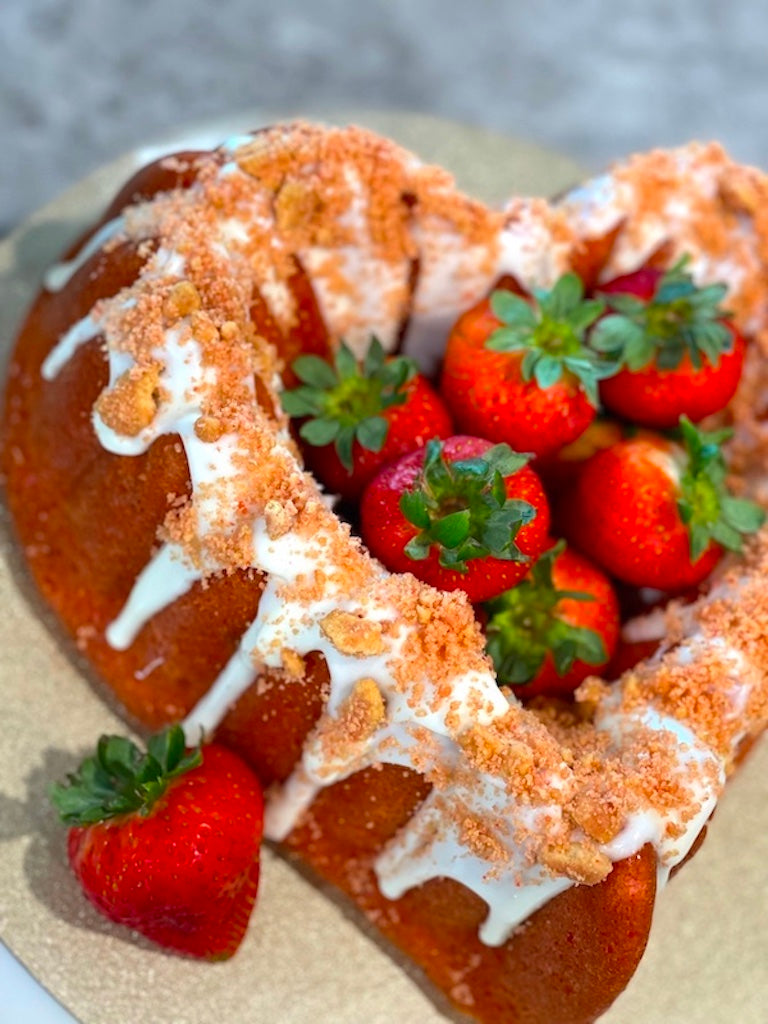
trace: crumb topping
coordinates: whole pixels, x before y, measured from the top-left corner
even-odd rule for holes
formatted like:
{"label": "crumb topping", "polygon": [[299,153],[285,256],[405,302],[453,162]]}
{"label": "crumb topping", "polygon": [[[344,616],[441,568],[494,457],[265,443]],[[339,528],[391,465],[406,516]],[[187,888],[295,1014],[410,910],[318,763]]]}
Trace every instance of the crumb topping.
{"label": "crumb topping", "polygon": [[563,845],[546,846],[542,854],[542,863],[555,874],[563,874],[582,884],[593,885],[603,880],[611,871],[612,863],[609,857],[595,848],[594,844],[583,842],[569,842]]}
{"label": "crumb topping", "polygon": [[135,436],[151,423],[155,416],[159,405],[160,396],[159,392],[160,378],[159,365],[137,365],[123,373],[111,387],[103,391],[96,402],[95,409],[105,424],[115,432],[129,436]]}
{"label": "crumb topping", "polygon": [[356,657],[369,657],[383,653],[385,647],[381,623],[363,617],[357,614],[336,609],[327,614],[319,623],[320,628],[340,653]]}
{"label": "crumb topping", "polygon": [[306,668],[304,659],[295,651],[289,648],[284,648],[281,652],[281,660],[288,677],[297,681],[302,681],[306,673]]}
{"label": "crumb topping", "polygon": [[173,321],[188,316],[201,308],[202,302],[200,294],[197,289],[191,281],[180,281],[172,286],[165,300],[163,310],[165,316],[168,321]]}
{"label": "crumb topping", "polygon": [[224,426],[220,418],[216,416],[202,415],[195,420],[194,429],[196,436],[201,440],[208,443],[213,443],[219,440],[224,433]]}

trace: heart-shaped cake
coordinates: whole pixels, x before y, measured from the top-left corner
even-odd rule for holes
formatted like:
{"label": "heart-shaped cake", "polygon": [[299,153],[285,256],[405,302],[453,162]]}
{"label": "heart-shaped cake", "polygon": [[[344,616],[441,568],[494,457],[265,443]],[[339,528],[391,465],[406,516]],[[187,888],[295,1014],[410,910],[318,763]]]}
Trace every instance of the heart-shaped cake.
{"label": "heart-shaped cake", "polygon": [[[357,537],[356,511],[342,517],[306,465],[285,397],[307,386],[307,356],[384,364],[384,353],[405,352],[433,376],[456,319],[495,290],[544,300],[556,283],[574,273],[587,291],[643,268],[684,268],[698,286],[720,285],[731,322],[746,339],[745,367],[726,411],[732,519],[754,501],[765,505],[765,317],[768,264],[768,181],[710,144],[637,157],[558,201],[514,199],[497,211],[458,192],[449,175],[369,132],[298,123],[234,138],[214,152],[184,152],[152,164],[127,183],[97,226],[50,273],[21,331],[9,371],[3,427],[3,466],[10,509],[31,573],[77,646],[131,717],[150,728],[182,720],[189,743],[214,736],[246,759],[268,791],[266,835],[348,896],[460,1011],[479,1021],[585,1024],[596,1019],[625,987],[645,948],[657,888],[692,851],[741,752],[768,722],[768,608],[763,535],[719,566],[705,593],[632,620],[624,635],[653,640],[657,650],[610,685],[590,678],[572,701],[545,699],[526,706],[496,680],[480,616],[462,587],[431,586],[410,572],[389,572]],[[565,370],[588,392],[575,356]],[[316,436],[331,443],[339,428],[321,427]],[[581,520],[575,538],[595,532]],[[529,314],[507,303],[512,320]],[[371,357],[371,335],[383,351]]]}

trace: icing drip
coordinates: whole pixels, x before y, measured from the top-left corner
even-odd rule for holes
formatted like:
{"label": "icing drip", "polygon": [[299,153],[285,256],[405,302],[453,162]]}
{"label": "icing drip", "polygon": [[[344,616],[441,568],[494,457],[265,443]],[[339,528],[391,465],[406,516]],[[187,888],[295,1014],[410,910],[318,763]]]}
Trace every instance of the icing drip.
{"label": "icing drip", "polygon": [[136,580],[126,603],[118,615],[108,626],[105,633],[108,644],[117,650],[127,650],[145,624],[157,613],[187,592],[203,576],[199,569],[187,563],[185,553],[177,545],[163,544]]}
{"label": "icing drip", "polygon": [[41,372],[44,379],[50,381],[54,379],[81,346],[98,336],[101,332],[101,327],[97,319],[90,314],[77,322],[62,336],[43,362]]}
{"label": "icing drip", "polygon": [[436,220],[420,221],[414,230],[414,239],[421,253],[420,270],[404,341],[405,350],[418,355],[419,361],[429,373],[436,368],[450,328],[462,312],[479,301],[488,290],[497,275],[496,252],[489,253],[487,245],[469,245],[459,228]]}
{"label": "icing drip", "polygon": [[530,863],[525,843],[517,840],[515,828],[522,821],[527,831],[549,832],[560,819],[560,807],[527,808],[518,804],[510,816],[509,799],[503,787],[493,780],[486,780],[481,795],[483,813],[490,811],[501,826],[493,832],[493,840],[504,853],[501,865],[471,851],[457,821],[457,807],[467,806],[467,817],[471,820],[471,807],[478,802],[476,786],[455,790],[447,795],[432,792],[417,811],[410,823],[377,859],[375,866],[381,890],[389,899],[396,899],[412,888],[434,878],[449,877],[468,887],[487,903],[489,911],[480,928],[479,938],[489,946],[502,945],[516,927],[552,898],[574,884],[569,878],[551,876],[535,863]]}
{"label": "icing drip", "polygon": [[251,642],[256,629],[253,623],[243,636],[237,649],[210,689],[182,724],[189,743],[198,743],[202,736],[210,735],[229,709],[248,688],[255,679],[258,665],[253,660]]}
{"label": "icing drip", "polygon": [[613,861],[628,856],[649,841],[656,849],[658,860],[658,882],[660,887],[665,884],[672,869],[685,858],[713,811],[725,781],[724,762],[682,722],[668,715],[663,715],[651,706],[642,707],[632,714],[620,709],[621,691],[618,687],[615,695],[602,703],[596,718],[596,729],[609,733],[618,751],[627,748],[633,731],[643,735],[649,731],[674,736],[676,743],[677,759],[676,780],[689,788],[689,796],[684,802],[685,812],[678,810],[662,815],[652,809],[632,814],[620,834],[603,848]]}
{"label": "icing drip", "polygon": [[96,231],[92,237],[85,243],[71,260],[58,263],[51,267],[43,277],[44,288],[50,292],[56,292],[65,288],[69,283],[72,277],[97,253],[109,242],[118,237],[124,229],[125,223],[123,216],[119,216],[109,221]]}
{"label": "icing drip", "polygon": [[[300,261],[313,280],[315,291],[325,322],[334,336],[343,337],[352,350],[362,355],[368,347],[371,335],[375,335],[386,350],[391,350],[397,341],[398,331],[407,314],[408,284],[411,263],[405,257],[393,263],[383,259],[371,235],[366,214],[367,198],[358,175],[350,167],[345,174],[353,197],[351,206],[339,220],[339,225],[350,240],[337,248],[332,261],[326,247],[314,246],[299,251]],[[338,288],[339,276],[348,284],[345,288]],[[333,275],[327,274],[331,261],[333,265]]]}

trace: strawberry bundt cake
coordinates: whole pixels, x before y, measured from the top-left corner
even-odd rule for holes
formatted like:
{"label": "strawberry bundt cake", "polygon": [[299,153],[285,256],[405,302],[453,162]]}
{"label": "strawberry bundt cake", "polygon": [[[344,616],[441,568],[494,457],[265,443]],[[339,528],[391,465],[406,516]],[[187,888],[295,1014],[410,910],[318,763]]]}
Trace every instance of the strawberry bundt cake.
{"label": "strawberry bundt cake", "polygon": [[151,165],[127,183],[96,227],[51,272],[20,333],[10,367],[4,411],[3,465],[8,503],[31,573],[76,645],[131,718],[149,728],[182,719],[189,742],[214,735],[246,758],[268,791],[267,834],[287,853],[342,890],[458,1009],[478,1021],[585,1024],[596,1019],[627,984],[645,947],[657,890],[697,843],[730,771],[768,719],[768,548],[759,533],[745,554],[722,564],[704,596],[635,621],[627,628],[660,641],[653,654],[609,685],[592,677],[570,702],[543,700],[525,706],[496,680],[479,619],[462,589],[443,590],[382,567],[306,468],[280,395],[295,386],[297,356],[331,358],[340,345],[361,359],[372,334],[387,352],[405,351],[430,372],[438,363],[453,321],[505,279],[530,292],[574,270],[591,286],[655,261],[670,266],[682,256],[697,283],[722,282],[728,308],[748,342],[745,373],[726,414],[734,430],[727,457],[737,491],[767,505],[763,468],[766,451],[765,282],[768,269],[768,181],[734,163],[715,145],[639,156],[554,203],[515,199],[496,211],[457,192],[449,175],[369,132],[296,123],[233,139],[214,152],[182,152]]}

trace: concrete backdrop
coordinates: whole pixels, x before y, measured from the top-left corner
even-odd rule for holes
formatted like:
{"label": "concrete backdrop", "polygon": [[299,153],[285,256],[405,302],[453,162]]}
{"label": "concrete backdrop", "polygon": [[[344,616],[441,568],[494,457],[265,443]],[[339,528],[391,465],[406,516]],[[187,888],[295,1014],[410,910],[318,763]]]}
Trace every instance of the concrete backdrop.
{"label": "concrete backdrop", "polygon": [[757,0],[649,0],[607,3],[603,0],[478,0],[460,5],[447,0],[214,0],[2,0],[0,7],[0,124],[5,142],[0,149],[0,230],[4,230],[88,171],[134,145],[197,121],[252,108],[307,112],[349,106],[415,110],[471,122],[561,149],[594,169],[628,151],[692,138],[721,138],[740,159],[768,167],[768,133],[763,129],[768,99],[768,6]]}

